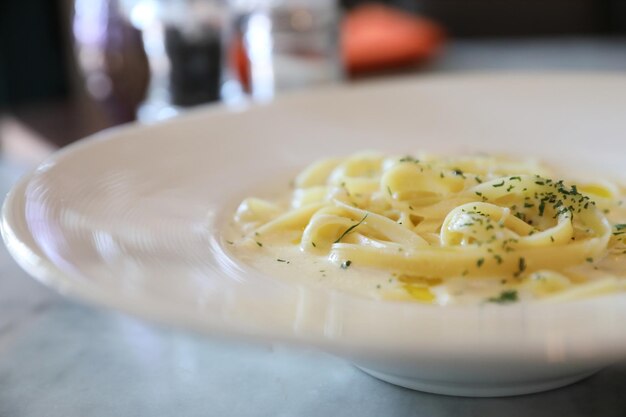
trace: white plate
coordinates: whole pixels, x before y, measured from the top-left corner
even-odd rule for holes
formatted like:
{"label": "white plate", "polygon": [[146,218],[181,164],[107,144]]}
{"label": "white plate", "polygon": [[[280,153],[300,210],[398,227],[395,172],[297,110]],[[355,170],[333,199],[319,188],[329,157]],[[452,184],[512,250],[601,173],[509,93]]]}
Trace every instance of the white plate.
{"label": "white plate", "polygon": [[425,150],[442,152],[483,151],[536,156],[570,167],[583,166],[596,173],[625,178],[624,161],[626,149],[626,77],[619,75],[486,75],[414,78],[318,91],[284,97],[270,104],[233,112],[217,106],[157,125],[114,129],[60,151],[16,185],[4,204],[2,233],[7,246],[20,265],[39,280],[68,295],[161,322],[219,334],[314,345],[350,359],[374,375],[401,385],[433,392],[463,395],[504,395],[533,392],[569,383],[622,356],[626,350],[626,298],[623,294],[558,305],[519,304],[510,306],[432,307],[408,303],[370,301],[334,291],[322,291],[273,279],[251,270],[229,257],[220,240],[220,231],[238,201],[257,187],[280,180],[286,187],[294,172],[317,158],[368,149],[397,153]]}

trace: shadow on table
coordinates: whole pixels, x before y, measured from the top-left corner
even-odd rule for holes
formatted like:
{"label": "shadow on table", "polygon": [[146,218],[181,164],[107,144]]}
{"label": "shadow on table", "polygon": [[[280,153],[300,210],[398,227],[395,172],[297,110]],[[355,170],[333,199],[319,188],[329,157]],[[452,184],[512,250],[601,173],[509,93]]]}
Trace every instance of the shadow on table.
{"label": "shadow on table", "polygon": [[473,398],[451,397],[415,392],[405,390],[405,399],[411,403],[405,405],[406,415],[435,417],[452,416],[458,417],[471,416],[483,417],[494,416],[513,417],[582,416],[605,417],[626,417],[626,396],[623,391],[626,386],[626,363],[606,369],[587,379],[567,387],[536,394],[512,397],[492,398]]}

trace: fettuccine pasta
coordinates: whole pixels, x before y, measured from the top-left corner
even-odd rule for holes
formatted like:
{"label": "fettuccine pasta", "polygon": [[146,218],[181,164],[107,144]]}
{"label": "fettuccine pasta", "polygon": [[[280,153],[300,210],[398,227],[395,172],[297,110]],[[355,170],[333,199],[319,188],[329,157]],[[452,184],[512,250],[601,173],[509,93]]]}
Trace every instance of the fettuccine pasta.
{"label": "fettuccine pasta", "polygon": [[615,292],[625,288],[626,227],[622,199],[623,189],[609,182],[573,183],[555,178],[548,167],[536,162],[489,156],[441,157],[431,155],[388,157],[375,153],[363,153],[344,158],[331,158],[314,163],[299,174],[286,198],[273,200],[247,197],[239,206],[227,241],[239,256],[266,272],[377,298],[440,304],[475,302],[511,303],[523,299],[567,300]]}

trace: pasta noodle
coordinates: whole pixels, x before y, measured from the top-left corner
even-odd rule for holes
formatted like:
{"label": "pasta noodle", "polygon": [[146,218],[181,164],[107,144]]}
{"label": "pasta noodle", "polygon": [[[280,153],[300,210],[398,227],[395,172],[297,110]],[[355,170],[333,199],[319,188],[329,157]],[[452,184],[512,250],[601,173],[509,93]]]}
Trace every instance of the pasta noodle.
{"label": "pasta noodle", "polygon": [[[444,304],[466,300],[503,303],[526,299],[566,300],[618,291],[624,287],[626,225],[619,221],[625,217],[622,207],[622,188],[605,180],[575,185],[555,178],[549,168],[537,162],[490,156],[443,157],[425,154],[418,157],[388,157],[375,153],[359,153],[346,158],[331,158],[314,163],[299,174],[287,199],[271,201],[251,197],[243,201],[234,217],[231,243],[244,258],[291,264],[297,259],[328,276],[335,273],[329,283],[350,289],[359,288],[359,275],[367,276],[368,291],[354,291],[382,298]],[[353,271],[347,285],[343,275],[349,269]]]}

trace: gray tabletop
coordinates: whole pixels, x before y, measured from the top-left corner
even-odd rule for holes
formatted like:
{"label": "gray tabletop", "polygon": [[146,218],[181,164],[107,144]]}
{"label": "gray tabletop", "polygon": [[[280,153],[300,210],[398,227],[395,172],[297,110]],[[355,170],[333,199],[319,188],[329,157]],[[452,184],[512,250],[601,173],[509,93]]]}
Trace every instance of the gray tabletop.
{"label": "gray tabletop", "polygon": [[[608,368],[586,380],[568,387],[540,394],[496,399],[478,399],[447,397],[416,392],[386,384],[364,374],[345,361],[320,352],[273,345],[250,345],[206,338],[156,326],[114,312],[98,310],[62,298],[28,278],[1,246],[0,258],[0,417],[139,416],[368,416],[539,416],[576,416],[626,417],[626,396],[621,393],[626,385],[626,363]],[[453,43],[443,57],[431,66],[431,70],[450,71],[469,69],[575,69],[626,70],[626,43],[622,41],[564,40],[560,41],[469,42]],[[3,195],[25,169],[0,160],[0,191]]]}

